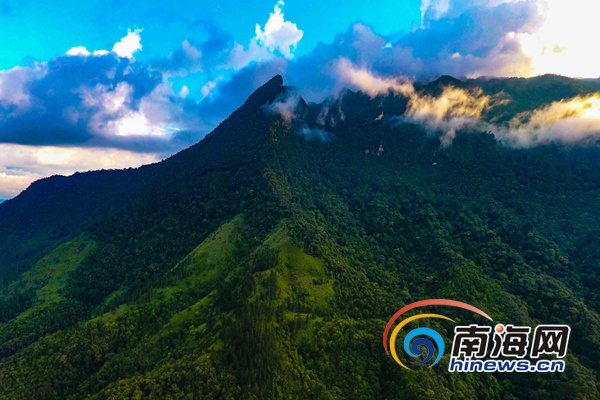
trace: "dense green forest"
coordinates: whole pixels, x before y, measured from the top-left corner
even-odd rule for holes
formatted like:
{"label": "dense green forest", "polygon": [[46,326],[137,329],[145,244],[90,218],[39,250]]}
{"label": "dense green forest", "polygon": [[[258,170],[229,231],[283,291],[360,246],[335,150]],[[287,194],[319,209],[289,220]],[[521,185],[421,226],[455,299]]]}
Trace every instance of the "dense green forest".
{"label": "dense green forest", "polygon": [[[600,150],[596,145],[566,146],[552,143],[519,150],[503,144],[489,132],[459,131],[451,146],[440,146],[440,138],[409,122],[395,123],[378,115],[403,115],[408,102],[399,95],[371,97],[349,91],[320,105],[299,101],[291,120],[269,111],[272,104],[293,92],[278,75],[254,93],[241,107],[198,144],[158,164],[122,171],[103,171],[40,180],[16,198],[0,204],[0,398],[13,399],[213,399],[347,398],[466,399],[599,399],[600,395]],[[545,374],[489,373],[448,373],[448,356],[432,369],[403,370],[384,351],[380,341],[387,320],[403,305],[427,298],[448,298],[476,305],[504,324],[570,324],[572,331],[565,372]],[[527,80],[510,79],[457,81],[447,76],[417,89],[432,95],[448,85],[476,88],[511,99],[488,112],[490,119],[502,120],[552,101],[597,91],[597,82],[546,76]],[[329,133],[324,142],[298,133],[316,127]],[[435,328],[449,338],[453,324],[438,323]],[[469,313],[455,312],[457,321],[469,321]]]}

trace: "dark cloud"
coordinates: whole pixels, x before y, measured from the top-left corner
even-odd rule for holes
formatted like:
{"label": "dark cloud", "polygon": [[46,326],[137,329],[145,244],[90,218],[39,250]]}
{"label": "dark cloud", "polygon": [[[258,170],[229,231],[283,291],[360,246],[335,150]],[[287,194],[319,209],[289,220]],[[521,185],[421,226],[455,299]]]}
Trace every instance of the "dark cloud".
{"label": "dark cloud", "polygon": [[171,53],[165,58],[156,59],[152,63],[153,68],[167,73],[176,74],[182,74],[184,75],[191,71],[197,71],[201,69],[202,63],[202,54],[198,46],[186,40],[182,44],[178,49]]}
{"label": "dark cloud", "polygon": [[209,115],[213,116],[218,120],[220,120],[228,115],[240,106],[247,98],[251,93],[275,75],[284,73],[287,66],[287,61],[279,58],[277,58],[267,62],[254,63],[236,73],[228,80],[218,85],[216,91],[213,96],[209,97],[199,104],[197,109],[199,114],[208,116]]}
{"label": "dark cloud", "polygon": [[[60,55],[47,63],[1,72],[0,87],[7,82],[22,82],[9,93],[0,95],[0,143],[92,147],[108,147],[143,152],[169,154],[198,141],[224,118],[237,108],[250,94],[272,76],[285,70],[286,60],[276,59],[266,63],[255,63],[233,75],[202,101],[191,98],[185,99],[174,93],[163,76],[168,73],[157,70],[158,63],[145,64],[110,53],[99,55]],[[226,54],[222,49],[230,40],[225,36],[218,34],[200,45],[203,57],[215,63],[224,62]],[[169,62],[174,66],[178,56],[171,55],[163,64]],[[155,127],[158,134],[152,131]]]}
{"label": "dark cloud", "polygon": [[[508,32],[529,33],[537,18],[537,10],[534,4],[523,2],[513,4],[502,4],[492,8],[482,7],[472,7],[456,18],[448,17],[433,21],[427,26],[406,35],[393,45],[393,50],[409,49],[414,61],[423,61],[414,63],[423,69],[420,71],[405,65],[408,75],[424,78],[429,78],[445,74],[466,75],[492,73],[504,66],[519,65],[530,60],[523,54],[516,38],[512,37]],[[500,66],[492,67],[491,63],[500,63]]]}
{"label": "dark cloud", "polygon": [[0,131],[0,138],[3,143],[12,143],[32,145],[62,145],[81,144],[86,142],[93,137],[87,132],[87,128],[82,122],[74,123],[66,123],[63,118],[57,116],[53,113],[57,107],[50,107],[49,109],[33,108],[22,114],[17,117],[4,118]]}
{"label": "dark cloud", "polygon": [[205,71],[209,79],[211,79],[215,68],[224,64],[231,48],[233,47],[234,41],[232,36],[219,28],[215,24],[208,22],[203,24],[203,27],[208,35],[209,38],[201,43],[199,47],[202,53],[203,61],[204,65],[206,66]]}
{"label": "dark cloud", "polygon": [[[150,71],[143,66],[133,65],[129,59],[118,57],[112,53],[100,56],[58,56],[43,66],[8,71],[1,79],[11,80],[16,73],[43,76],[25,81],[21,88],[25,105],[20,105],[5,101],[0,108],[0,142],[36,145],[106,145],[112,147],[135,147],[136,140],[113,137],[104,132],[96,131],[89,121],[99,117],[98,123],[102,126],[118,120],[128,113],[139,110],[140,102],[150,94],[162,81],[161,73],[154,71]],[[120,102],[120,107],[110,110],[110,101]]]}
{"label": "dark cloud", "polygon": [[493,8],[479,7],[470,8],[456,18],[444,18],[431,22],[429,26],[410,33],[398,41],[397,46],[412,48],[414,56],[420,58],[436,58],[441,55],[445,56],[458,52],[472,55],[476,57],[484,57],[489,54],[504,37],[507,32],[519,32],[526,31],[531,22],[537,18],[537,12],[534,4],[522,2],[514,4],[502,4]]}
{"label": "dark cloud", "polygon": [[[60,55],[47,62],[30,61],[26,66],[0,71],[0,143],[22,144],[36,146],[43,145],[116,148],[141,152],[168,154],[186,147],[199,140],[231,112],[255,89],[272,75],[282,71],[274,66],[280,62],[253,65],[227,80],[221,76],[222,68],[233,45],[233,38],[210,23],[198,22],[196,28],[205,30],[209,38],[201,42],[187,41],[163,59],[156,59],[149,62],[137,61],[132,57],[105,51],[92,52],[82,47],[71,49],[67,55]],[[192,74],[201,75],[210,82],[215,74],[211,90],[219,80],[224,82],[213,95],[206,91],[204,102],[192,97],[185,99],[189,89],[185,88],[180,95],[174,92],[169,79]]]}
{"label": "dark cloud", "polygon": [[166,154],[190,145],[200,139],[241,104],[255,90],[274,75],[285,72],[288,60],[275,57],[267,62],[254,63],[224,79],[219,76],[220,84],[214,83],[217,87],[202,100],[177,95],[171,88],[167,79],[174,71],[183,70],[189,73],[193,65],[209,64],[212,72],[223,66],[233,44],[231,37],[208,23],[204,28],[211,34],[206,41],[196,44],[185,42],[165,59],[144,63],[131,58],[119,57],[113,52],[99,52],[57,56],[46,63],[33,63],[29,66],[0,72],[0,104],[0,143],[95,147],[109,147],[136,151]]}
{"label": "dark cloud", "polygon": [[197,41],[192,39],[183,41],[180,47],[164,58],[155,59],[151,62],[152,68],[171,74],[182,75],[203,71],[210,80],[215,69],[224,64],[231,48],[233,47],[233,37],[229,34],[216,27],[213,23],[205,22],[198,22],[198,29],[202,29],[208,34],[208,39],[201,41]]}
{"label": "dark cloud", "polygon": [[382,76],[403,76],[416,80],[429,81],[446,74],[460,77],[469,76],[494,75],[503,76],[526,75],[531,72],[531,59],[522,50],[516,34],[521,33],[531,33],[538,25],[540,20],[535,3],[525,1],[489,7],[485,2],[469,6],[467,1],[452,7],[442,16],[425,20],[427,24],[397,38],[393,43],[391,38],[376,34],[370,27],[357,23],[342,34],[338,35],[331,44],[319,44],[311,54],[301,57],[291,62],[287,70],[287,81],[301,88],[305,96],[312,100],[320,100],[341,88],[336,63],[341,58],[348,59],[355,65]]}

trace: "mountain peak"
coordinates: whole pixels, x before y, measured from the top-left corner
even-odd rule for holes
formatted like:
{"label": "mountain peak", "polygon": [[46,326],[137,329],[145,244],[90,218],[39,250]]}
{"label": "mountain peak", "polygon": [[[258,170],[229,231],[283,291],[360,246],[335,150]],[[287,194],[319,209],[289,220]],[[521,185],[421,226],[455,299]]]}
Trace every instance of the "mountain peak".
{"label": "mountain peak", "polygon": [[272,78],[256,90],[250,95],[244,105],[249,105],[260,106],[266,103],[273,101],[283,90],[283,77],[278,74]]}
{"label": "mountain peak", "polygon": [[439,77],[439,78],[432,82],[432,84],[444,85],[445,86],[449,85],[453,85],[457,86],[463,84],[464,82],[460,80],[449,75],[443,75]]}
{"label": "mountain peak", "polygon": [[283,77],[279,74],[277,74],[266,83],[266,84],[270,84],[270,83],[274,84],[278,84],[280,86],[284,85],[283,84]]}
{"label": "mountain peak", "polygon": [[444,75],[429,83],[424,86],[425,91],[434,96],[439,96],[446,87],[451,86],[458,88],[464,88],[468,86],[466,83],[449,75]]}

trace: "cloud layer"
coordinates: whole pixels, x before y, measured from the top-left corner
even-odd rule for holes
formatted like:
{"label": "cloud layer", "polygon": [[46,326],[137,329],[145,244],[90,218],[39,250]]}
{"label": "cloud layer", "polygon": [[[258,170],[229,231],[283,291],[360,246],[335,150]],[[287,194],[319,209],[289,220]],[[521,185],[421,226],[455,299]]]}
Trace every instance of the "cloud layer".
{"label": "cloud layer", "polygon": [[492,131],[498,136],[507,140],[517,146],[528,147],[533,145],[559,142],[569,144],[591,142],[600,140],[600,92],[592,95],[554,102],[542,108],[515,116],[509,123],[507,127],[493,127]]}
{"label": "cloud layer", "polygon": [[[486,115],[492,108],[508,104],[512,100],[504,96],[492,96],[484,94],[480,88],[464,89],[449,85],[443,87],[441,93],[435,96],[416,90],[413,84],[404,77],[395,78],[378,76],[366,69],[354,66],[348,59],[343,58],[336,64],[340,79],[372,97],[391,94],[406,97],[408,101],[405,115],[392,117],[399,123],[412,123],[420,125],[428,132],[441,135],[441,145],[450,146],[458,130],[470,130],[489,131],[509,145],[517,147],[527,147],[554,142],[569,144],[583,144],[600,140],[600,93],[557,101],[535,110],[520,113],[504,124],[496,124],[486,119]],[[382,114],[377,120],[383,120]]]}
{"label": "cloud layer", "polygon": [[13,197],[34,181],[54,174],[68,175],[78,171],[119,168],[135,167],[159,161],[157,154],[133,152],[125,150],[100,148],[61,147],[51,146],[28,146],[12,144],[0,144],[0,152],[3,162],[0,166],[0,198],[5,199]]}

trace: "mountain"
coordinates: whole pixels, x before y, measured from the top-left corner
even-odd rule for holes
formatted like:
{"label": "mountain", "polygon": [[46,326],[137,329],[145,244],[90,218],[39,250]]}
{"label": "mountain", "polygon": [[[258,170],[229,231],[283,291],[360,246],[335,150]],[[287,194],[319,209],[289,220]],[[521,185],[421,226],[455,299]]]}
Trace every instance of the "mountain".
{"label": "mountain", "polygon": [[[600,346],[600,207],[600,150],[594,146],[541,145],[529,148],[510,148],[487,132],[459,131],[450,146],[440,146],[440,139],[416,124],[378,116],[402,116],[408,103],[403,96],[370,96],[350,91],[320,104],[306,103],[298,94],[277,75],[251,95],[246,102],[202,141],[160,163],[123,171],[100,171],[38,181],[16,198],[0,204],[0,238],[2,289],[0,293],[0,398],[32,399],[125,398],[297,398],[576,399],[599,398]],[[565,373],[525,374],[449,373],[447,356],[435,367],[404,371],[382,350],[381,339],[386,322],[403,305],[427,298],[447,298],[471,303],[505,324],[534,326],[540,323],[570,324],[572,331]],[[513,115],[547,103],[597,90],[595,83],[548,76],[526,80],[455,80],[449,76],[416,89],[432,96],[450,86],[510,97],[490,118]],[[453,325],[435,324],[436,329],[449,338]]]}

